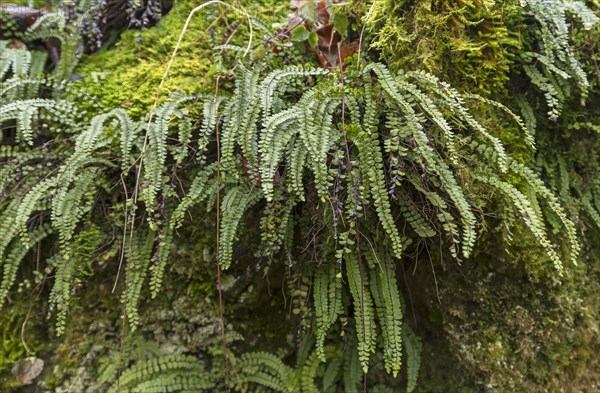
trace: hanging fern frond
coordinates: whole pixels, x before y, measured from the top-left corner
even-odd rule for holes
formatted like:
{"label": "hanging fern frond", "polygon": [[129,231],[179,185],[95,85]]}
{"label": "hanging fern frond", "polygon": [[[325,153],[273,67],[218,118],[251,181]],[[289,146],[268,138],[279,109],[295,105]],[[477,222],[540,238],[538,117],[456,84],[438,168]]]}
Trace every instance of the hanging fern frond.
{"label": "hanging fern frond", "polygon": [[477,179],[493,186],[499,190],[508,197],[519,211],[524,222],[534,235],[536,239],[544,248],[554,265],[555,270],[559,276],[563,276],[563,265],[559,256],[555,250],[555,247],[547,238],[545,226],[542,220],[537,214],[528,198],[520,191],[515,187],[510,184],[499,179],[491,174],[484,176],[476,176]]}
{"label": "hanging fern frond", "polygon": [[[582,22],[585,30],[589,30],[599,22],[598,16],[581,1],[572,1],[562,0],[550,2],[539,0],[521,0],[520,4],[524,7],[525,13],[533,18],[537,24],[538,29],[532,29],[535,38],[542,43],[539,50],[544,53],[534,52],[527,52],[523,54],[524,63],[524,70],[534,84],[544,92],[549,109],[549,118],[555,121],[560,114],[565,97],[560,97],[560,93],[551,79],[556,75],[562,78],[573,77],[576,81],[581,92],[582,102],[586,100],[589,89],[589,82],[570,40],[570,31],[572,27],[567,18],[567,12],[575,14]],[[536,68],[532,61],[539,61],[543,66],[546,76],[545,78]]]}
{"label": "hanging fern frond", "polygon": [[354,349],[357,343],[355,334],[350,334],[348,341],[345,345],[344,355],[344,372],[343,379],[344,391],[350,393],[358,393],[362,390],[362,386],[359,390],[360,383],[363,379],[363,372],[358,354]]}
{"label": "hanging fern frond", "polygon": [[392,243],[392,247],[394,254],[397,258],[401,258],[404,247],[403,241],[396,227],[394,218],[392,215],[390,202],[385,183],[382,154],[379,142],[379,135],[377,132],[377,118],[376,107],[372,97],[372,93],[370,85],[366,83],[365,90],[366,107],[363,123],[361,130],[353,140],[358,148],[361,159],[360,163],[361,171],[368,180],[376,211],[383,226]]}
{"label": "hanging fern frond", "polygon": [[3,257],[0,253],[0,265],[2,268],[2,279],[0,283],[0,310],[5,300],[8,295],[9,291],[14,284],[18,269],[22,261],[32,248],[45,238],[52,234],[52,227],[48,224],[44,224],[30,231],[28,238],[28,243],[24,244],[22,239],[16,239],[14,246],[11,247],[10,251],[6,257]]}
{"label": "hanging fern frond", "polygon": [[127,290],[123,292],[122,301],[125,305],[125,309],[130,328],[133,332],[137,329],[139,322],[139,317],[138,310],[142,289],[148,273],[151,257],[155,234],[151,232],[147,233],[141,233],[134,235],[131,240],[127,239],[124,249],[125,253],[124,258],[124,262],[127,266],[126,275],[126,280]]}
{"label": "hanging fern frond", "polygon": [[371,285],[370,289],[374,299],[377,312],[378,320],[380,324],[383,338],[383,349],[384,363],[386,371],[396,377],[401,369],[402,361],[403,306],[402,306],[395,273],[395,268],[389,258],[377,255],[374,250],[370,250],[367,254],[372,266],[370,275]]}
{"label": "hanging fern frond", "polygon": [[316,324],[317,329],[316,334],[316,351],[317,355],[321,361],[325,361],[324,343],[328,332],[331,327],[336,321],[339,315],[342,311],[342,283],[335,265],[321,266],[316,272],[313,284]]}
{"label": "hanging fern frond", "polygon": [[359,266],[359,261],[354,255],[350,254],[346,257],[346,263],[345,263],[348,281],[353,300],[356,326],[356,334],[358,342],[358,355],[363,372],[366,374],[369,368],[369,358],[371,353],[375,352],[376,344],[375,312],[371,295],[368,289],[369,285],[365,272],[362,271],[363,267]]}
{"label": "hanging fern frond", "polygon": [[157,249],[153,258],[153,264],[150,269],[151,274],[150,283],[151,297],[155,299],[161,286],[171,250],[173,239],[172,229],[169,226],[160,231],[157,238],[158,240]]}
{"label": "hanging fern frond", "polygon": [[187,193],[177,206],[177,207],[170,217],[169,227],[172,229],[176,229],[180,227],[184,218],[186,211],[192,207],[193,205],[202,203],[206,199],[213,190],[209,185],[211,182],[211,178],[214,174],[216,168],[216,164],[210,164],[199,171],[194,178],[192,183]]}
{"label": "hanging fern frond", "polygon": [[240,186],[232,189],[226,194],[222,201],[221,210],[223,213],[223,217],[221,225],[220,237],[219,262],[225,271],[231,265],[233,252],[232,250],[238,227],[245,211],[260,200],[263,196],[262,192],[256,190],[252,191],[248,191],[245,187]]}
{"label": "hanging fern frond", "polygon": [[403,340],[405,345],[406,351],[407,375],[408,380],[407,389],[407,393],[413,392],[417,385],[417,382],[420,369],[422,346],[421,339],[417,336],[409,325],[405,323],[403,327]]}

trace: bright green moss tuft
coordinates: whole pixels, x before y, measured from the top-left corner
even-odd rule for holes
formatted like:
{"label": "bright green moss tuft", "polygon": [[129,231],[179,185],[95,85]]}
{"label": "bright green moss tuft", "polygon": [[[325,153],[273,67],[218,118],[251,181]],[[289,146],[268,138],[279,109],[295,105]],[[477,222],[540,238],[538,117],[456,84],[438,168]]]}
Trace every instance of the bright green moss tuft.
{"label": "bright green moss tuft", "polygon": [[429,1],[415,0],[381,0],[376,2],[369,20],[367,30],[370,34],[371,48],[380,52],[383,60],[393,69],[424,69],[464,90],[489,96],[505,92],[505,85],[509,78],[509,73],[519,41],[518,31],[509,31],[506,21],[510,19],[513,24],[518,16],[518,7],[515,1],[471,0],[452,1],[444,0]]}

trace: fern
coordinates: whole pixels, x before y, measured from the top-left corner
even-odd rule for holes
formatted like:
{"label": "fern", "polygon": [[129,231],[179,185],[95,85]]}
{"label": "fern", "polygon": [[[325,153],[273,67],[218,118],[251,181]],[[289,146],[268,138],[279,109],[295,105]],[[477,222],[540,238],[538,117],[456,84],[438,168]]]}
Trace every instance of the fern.
{"label": "fern", "polygon": [[175,210],[171,215],[169,225],[172,230],[181,227],[186,211],[194,205],[202,203],[207,198],[212,190],[210,186],[210,178],[213,174],[216,168],[216,164],[210,164],[199,171],[194,178],[192,183],[185,197],[180,202]]}
{"label": "fern", "polygon": [[251,70],[247,70],[242,65],[240,75],[236,80],[235,99],[231,101],[225,116],[222,134],[222,153],[224,158],[222,162],[224,171],[229,171],[233,174],[235,171],[235,165],[233,161],[235,143],[236,139],[241,146],[244,157],[248,163],[249,171],[256,176],[258,163],[257,128],[257,121],[261,108],[259,105],[258,88],[258,82],[259,74]]}
{"label": "fern", "polygon": [[364,117],[364,123],[362,129],[358,134],[354,140],[358,148],[361,159],[361,170],[369,180],[371,192],[376,210],[382,224],[392,243],[392,247],[394,254],[397,258],[401,257],[404,245],[402,240],[395,225],[388,196],[386,190],[382,156],[379,144],[379,136],[376,130],[377,119],[376,118],[376,107],[371,97],[372,93],[368,83],[365,88],[365,95],[367,106]]}
{"label": "fern", "polygon": [[172,230],[169,226],[159,233],[157,249],[153,258],[154,263],[150,270],[152,274],[150,281],[151,298],[155,298],[157,295],[162,283],[166,267],[170,254],[173,238]]}
{"label": "fern", "polygon": [[313,352],[309,357],[301,371],[301,393],[319,393],[319,390],[315,383],[316,376],[320,362],[318,356]]}
{"label": "fern", "polygon": [[[541,0],[521,0],[521,5],[525,8],[525,12],[536,21],[539,29],[535,29],[535,38],[541,40],[542,44],[540,49],[544,54],[527,52],[523,54],[525,71],[533,83],[545,93],[545,98],[550,110],[549,115],[550,119],[556,120],[561,111],[564,98],[559,97],[560,94],[551,80],[555,75],[565,79],[572,76],[576,81],[581,91],[583,101],[588,96],[589,82],[575,54],[575,50],[569,40],[571,27],[567,19],[567,12],[573,13],[581,19],[584,29],[589,30],[598,23],[599,19],[583,2],[577,1],[572,2],[564,0],[549,2]],[[531,64],[534,58],[544,64],[545,77]]]}
{"label": "fern", "polygon": [[241,390],[246,390],[249,383],[257,384],[271,389],[278,392],[291,392],[295,391],[293,385],[293,370],[284,364],[277,356],[264,352],[253,352],[251,353],[246,353],[241,356],[235,362],[236,369],[240,370],[240,374],[236,381],[237,388]]}
{"label": "fern", "polygon": [[8,47],[9,41],[0,41],[0,56],[3,60],[2,64],[0,67],[0,79],[3,79],[10,73],[15,76],[19,76],[28,75],[31,64],[32,57],[31,52],[23,48],[12,48]]}
{"label": "fern", "polygon": [[214,382],[211,377],[204,373],[203,365],[197,361],[196,357],[183,355],[171,355],[169,356],[162,356],[137,362],[132,366],[123,371],[120,377],[118,384],[116,383],[110,388],[109,392],[128,392],[132,393],[151,392],[161,393],[166,392],[175,392],[202,391],[214,387]]}
{"label": "fern", "polygon": [[386,371],[396,377],[401,369],[402,361],[403,306],[400,301],[400,297],[393,265],[388,258],[379,258],[372,249],[367,255],[371,260],[371,291],[376,307],[379,322],[381,327],[383,338],[383,349],[384,363]]}
{"label": "fern", "polygon": [[131,330],[135,331],[139,323],[139,319],[138,310],[141,293],[151,260],[151,256],[155,234],[151,232],[149,233],[143,233],[139,234],[125,244],[125,256],[127,259],[127,267],[126,275],[127,289],[123,294],[122,302],[125,302],[125,309]]}
{"label": "fern", "polygon": [[75,128],[76,124],[68,117],[64,118],[65,114],[71,111],[77,111],[73,104],[66,101],[59,101],[48,99],[35,98],[28,100],[21,100],[3,105],[0,114],[0,124],[7,122],[9,120],[16,120],[17,126],[18,137],[22,139],[32,146],[35,134],[33,122],[40,117],[40,111],[45,110],[57,117],[63,117],[65,120],[64,124],[70,128]]}
{"label": "fern", "polygon": [[5,299],[7,298],[9,291],[14,284],[19,266],[22,261],[32,248],[45,238],[52,234],[52,227],[48,224],[44,224],[32,230],[28,237],[28,243],[24,244],[22,239],[17,239],[5,259],[0,253],[0,265],[3,271],[0,287],[0,307],[1,309]]}
{"label": "fern", "polygon": [[378,75],[383,88],[387,93],[391,99],[397,102],[405,112],[406,119],[413,129],[413,136],[420,154],[423,159],[442,180],[447,192],[455,203],[457,208],[460,212],[463,225],[463,254],[466,258],[470,255],[475,241],[475,224],[476,220],[471,210],[463,192],[446,163],[440,161],[436,158],[435,153],[429,145],[429,141],[417,116],[413,109],[408,103],[400,94],[390,74],[383,66],[377,64],[373,64],[366,67],[365,71],[372,70]]}
{"label": "fern", "polygon": [[225,196],[222,201],[221,210],[223,213],[223,217],[221,225],[221,231],[219,235],[220,241],[220,245],[219,254],[220,258],[219,262],[223,269],[227,269],[231,265],[233,252],[232,251],[234,241],[239,224],[245,211],[260,200],[262,197],[262,193],[258,191],[253,191],[249,192],[242,187],[237,187],[231,189]]}
{"label": "fern", "polygon": [[321,361],[325,361],[324,343],[328,332],[331,327],[336,321],[342,310],[342,285],[341,278],[337,277],[336,265],[329,266],[324,266],[317,270],[313,283],[316,324],[317,328],[316,335],[316,351],[317,355]]}
{"label": "fern", "polygon": [[375,313],[371,296],[368,290],[368,281],[361,269],[358,259],[350,253],[345,263],[348,281],[353,300],[356,326],[356,334],[358,342],[358,355],[363,372],[366,374],[369,368],[369,358],[371,353],[375,352],[376,345],[375,343],[377,335],[375,328],[374,313]]}
{"label": "fern", "polygon": [[506,195],[519,211],[524,221],[536,238],[536,239],[544,248],[554,265],[555,270],[559,276],[563,276],[563,265],[561,260],[554,248],[554,246],[547,238],[545,227],[542,220],[533,208],[531,203],[525,195],[515,187],[508,183],[502,181],[490,173],[485,176],[476,176],[480,181],[487,183],[496,187]]}
{"label": "fern", "polygon": [[420,369],[422,345],[421,340],[414,333],[411,327],[405,323],[403,327],[403,339],[406,349],[407,373],[408,380],[407,389],[407,393],[413,392],[417,385],[418,376]]}
{"label": "fern", "polygon": [[344,384],[344,391],[350,393],[360,393],[359,387],[358,387],[363,378],[363,372],[357,351],[349,349],[356,346],[356,337],[353,333],[346,344],[346,348],[344,352],[344,374],[343,378]]}
{"label": "fern", "polygon": [[575,225],[567,216],[557,197],[546,187],[541,179],[530,169],[515,161],[511,161],[510,166],[512,171],[522,176],[531,186],[546,202],[551,211],[560,219],[565,228],[567,236],[571,245],[571,250],[570,257],[575,265],[580,251],[580,246],[576,231]]}
{"label": "fern", "polygon": [[283,81],[288,78],[295,77],[304,77],[328,74],[328,71],[324,69],[314,69],[316,68],[305,69],[301,67],[293,66],[288,66],[278,70],[274,71],[271,73],[262,81],[259,89],[260,93],[260,100],[262,109],[265,116],[271,115],[273,103],[274,94],[279,82]]}
{"label": "fern", "polygon": [[[232,268],[238,230],[261,230],[258,254],[272,261],[285,261],[293,299],[291,308],[300,330],[315,332],[314,345],[307,345],[295,370],[274,355],[261,352],[231,358],[241,378],[232,380],[238,389],[263,388],[284,392],[334,390],[343,382],[345,391],[356,391],[360,377],[373,368],[371,354],[381,347],[384,369],[396,378],[405,360],[409,392],[414,389],[419,371],[420,341],[403,321],[403,305],[394,269],[414,241],[432,242],[443,236],[449,238],[450,253],[458,260],[472,256],[480,224],[473,212],[489,205],[480,191],[503,195],[508,210],[516,208],[560,274],[563,270],[561,258],[545,227],[563,228],[570,245],[570,258],[575,262],[580,252],[577,230],[560,198],[567,200],[570,179],[563,175],[557,197],[534,171],[514,160],[494,129],[489,130],[473,116],[467,104],[473,100],[487,108],[501,111],[521,128],[531,151],[536,122],[532,107],[523,102],[524,121],[506,106],[478,95],[465,94],[425,72],[390,72],[383,64],[349,64],[344,72],[293,66],[266,73],[266,68],[241,63],[230,70],[235,78],[232,94],[188,95],[178,91],[145,118],[133,119],[122,109],[88,115],[72,100],[66,82],[23,79],[33,68],[33,55],[10,51],[10,63],[1,67],[0,78],[11,78],[0,88],[2,139],[13,147],[0,150],[1,170],[0,256],[4,273],[0,288],[0,299],[8,297],[21,261],[33,245],[52,232],[58,240],[48,264],[55,273],[49,304],[57,314],[58,333],[63,333],[70,302],[92,270],[77,251],[84,221],[102,224],[102,231],[135,229],[134,233],[111,245],[111,251],[123,247],[123,261],[107,256],[113,262],[127,262],[122,297],[130,330],[139,328],[138,304],[159,294],[186,223],[198,207],[211,211],[219,194],[224,196],[216,214],[222,214],[218,255],[221,268]],[[140,359],[122,374],[122,391],[197,391],[215,388],[215,381],[194,358],[175,356]],[[558,54],[570,44],[559,37],[544,38],[553,48],[527,54],[524,71],[546,93],[551,112],[556,116],[568,95],[567,78],[583,81],[569,54]],[[597,222],[597,188],[582,196],[584,210]],[[328,338],[333,332],[347,336],[344,357]],[[596,23],[581,5],[562,7],[581,14],[587,27]],[[127,211],[127,218],[101,209],[108,204]],[[71,66],[67,62],[57,67],[57,75],[68,76]],[[548,35],[555,19],[538,19]],[[73,52],[78,37],[64,44],[65,53]],[[215,155],[216,130],[220,131],[221,155]],[[105,195],[115,185],[123,188],[123,194]],[[11,178],[17,170],[25,174],[22,182]],[[16,146],[23,143],[33,150],[25,152]],[[297,239],[313,239],[308,248]],[[332,258],[345,265],[345,270],[333,262]],[[0,43],[1,51],[12,49]],[[52,92],[39,94],[45,87]]]}

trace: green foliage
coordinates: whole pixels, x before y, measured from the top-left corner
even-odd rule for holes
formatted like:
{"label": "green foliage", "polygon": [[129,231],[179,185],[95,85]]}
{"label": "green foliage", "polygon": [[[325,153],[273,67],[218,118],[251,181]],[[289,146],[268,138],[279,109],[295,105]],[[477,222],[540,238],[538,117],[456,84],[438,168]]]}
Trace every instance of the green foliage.
{"label": "green foliage", "polygon": [[294,380],[293,370],[287,366],[276,356],[272,354],[264,352],[253,352],[244,354],[235,360],[235,366],[239,371],[239,378],[236,382],[236,387],[242,391],[247,391],[249,384],[256,384],[277,392],[291,392],[298,391],[297,380]]}
{"label": "green foliage", "polygon": [[373,3],[373,8],[369,19],[365,20],[370,37],[369,41],[372,48],[380,52],[385,63],[394,70],[403,69],[409,70],[422,69],[458,86],[464,90],[481,93],[487,96],[503,91],[509,79],[511,68],[515,61],[515,51],[520,45],[517,31],[512,31],[505,22],[519,18],[519,6],[513,1],[468,0],[454,1],[404,1],[380,0]]}
{"label": "green foliage", "polygon": [[[58,234],[58,251],[50,263],[56,277],[50,300],[58,314],[57,329],[63,332],[75,277],[82,277],[71,246],[83,216],[93,217],[97,190],[112,182],[121,167],[120,183],[133,167],[139,171],[140,180],[124,188],[138,192],[146,213],[145,224],[138,219],[135,237],[123,236],[121,264],[125,272],[124,302],[131,329],[138,325],[137,309],[147,276],[152,298],[157,295],[164,276],[175,237],[173,232],[184,222],[186,210],[200,203],[210,210],[214,207],[216,192],[222,193],[219,261],[223,270],[231,267],[237,230],[244,222],[244,213],[255,206],[266,210],[261,226],[274,229],[282,225],[278,214],[269,213],[276,194],[280,200],[293,191],[309,204],[331,203],[342,207],[321,216],[325,225],[342,229],[338,239],[352,297],[359,358],[364,373],[368,372],[371,354],[377,349],[377,325],[382,329],[385,368],[395,376],[402,366],[402,311],[394,270],[388,257],[366,256],[360,246],[359,236],[383,245],[382,254],[400,258],[408,243],[406,237],[430,239],[436,233],[449,233],[451,253],[459,260],[459,249],[465,259],[472,253],[477,234],[474,199],[469,182],[477,181],[507,196],[507,201],[517,209],[551,259],[558,274],[562,275],[562,259],[548,236],[544,222],[534,207],[538,203],[502,177],[509,172],[531,186],[531,190],[543,197],[565,227],[571,243],[571,256],[574,262],[578,254],[578,242],[574,227],[556,198],[532,171],[510,159],[500,139],[492,135],[470,114],[458,92],[427,73],[407,73],[393,77],[381,63],[348,70],[344,78],[346,91],[339,86],[341,76],[321,69],[289,68],[272,72],[261,81],[258,72],[240,68],[241,78],[232,97],[221,98],[222,160],[210,163],[194,176],[186,194],[177,200],[178,186],[174,183],[178,166],[192,159],[189,146],[193,140],[190,113],[184,105],[194,99],[179,92],[158,108],[154,116],[135,122],[121,108],[94,117],[78,136],[71,151],[55,170],[29,189],[14,189],[24,196],[3,215],[5,239],[30,239],[31,213],[41,210],[50,195],[52,228]],[[320,272],[314,282],[320,287],[315,292],[317,358],[323,360],[327,333],[339,315],[341,282],[330,266],[327,274]],[[302,77],[313,81],[314,86],[289,106],[283,101],[288,85]],[[127,233],[127,223],[141,206],[135,203],[134,195],[126,190],[127,221],[115,222]],[[416,195],[422,195],[430,203],[423,218],[416,212]],[[342,93],[347,100],[349,116],[340,127]],[[453,145],[447,156],[439,154],[435,143]],[[303,168],[280,170],[298,162],[297,156],[307,157]],[[292,203],[285,216],[285,228],[293,228]],[[404,219],[414,232],[399,232],[397,221]],[[362,262],[366,257],[374,272],[369,275]],[[141,153],[142,163],[131,165],[131,158]],[[468,178],[463,171],[468,162],[471,168]],[[378,234],[377,223],[381,224],[385,235]],[[269,246],[273,258],[279,248]],[[344,155],[351,160],[352,166],[344,164]],[[55,101],[47,100],[44,105],[51,108]],[[214,178],[221,163],[220,178]],[[329,168],[335,162],[337,173]],[[336,160],[334,150],[342,153]],[[204,111],[217,117],[218,112]],[[9,289],[9,280],[2,287]]]}
{"label": "green foliage", "polygon": [[[132,110],[94,108],[93,116],[87,115],[69,85],[25,77],[34,56],[3,46],[10,60],[0,77],[8,79],[0,92],[2,140],[0,179],[0,265],[4,271],[0,285],[0,303],[9,298],[24,257],[47,236],[53,236],[42,265],[54,283],[49,295],[50,311],[56,314],[57,333],[64,334],[73,299],[98,268],[91,260],[103,260],[117,271],[115,287],[119,287],[129,330],[140,329],[139,307],[148,298],[156,298],[172,270],[173,253],[186,243],[187,228],[220,215],[217,260],[223,270],[248,270],[248,253],[239,254],[241,233],[260,230],[257,256],[270,258],[263,272],[282,273],[294,291],[291,309],[301,334],[316,336],[295,369],[285,365],[282,357],[264,352],[246,353],[231,360],[240,374],[231,382],[241,391],[256,385],[277,391],[288,391],[355,390],[361,378],[376,383],[387,373],[396,379],[405,363],[408,392],[415,389],[420,368],[421,342],[406,322],[397,270],[411,250],[417,253],[421,247],[445,245],[456,263],[469,263],[479,237],[485,234],[484,214],[497,213],[499,204],[506,213],[516,212],[551,261],[553,279],[564,277],[563,254],[575,263],[582,253],[576,220],[579,213],[569,195],[575,167],[557,159],[558,169],[547,164],[549,174],[558,173],[558,181],[544,182],[534,169],[516,160],[501,126],[488,127],[477,106],[500,112],[512,121],[533,152],[536,120],[533,108],[523,100],[524,121],[505,105],[475,94],[464,94],[430,72],[390,70],[384,64],[371,62],[365,66],[351,58],[343,71],[302,66],[270,67],[259,62],[243,61],[228,69],[222,64],[214,70],[220,78],[235,77],[233,84],[225,81],[223,91],[197,95],[200,85],[187,85],[192,94],[176,91],[148,114],[139,112],[152,96],[139,89],[115,89],[114,82],[131,76],[129,70],[93,88],[114,90],[113,95],[103,95],[105,106],[125,106],[121,94],[140,94]],[[113,389],[128,391],[178,391],[210,389],[217,383],[193,357],[160,354],[127,359],[119,382]],[[555,78],[579,75],[578,69],[563,70],[559,65],[577,63],[531,51],[523,56],[540,64],[524,64],[525,73],[552,98],[551,108],[557,109],[569,97]],[[472,19],[478,2],[467,2],[440,20],[441,31],[458,24],[459,41],[471,36],[463,27],[489,23]],[[581,187],[581,207],[593,222],[598,222],[600,181]],[[501,88],[509,71],[499,66],[499,75],[474,75],[480,85],[471,89],[489,95],[488,87]],[[407,4],[378,3],[374,16],[380,18],[388,6],[399,10]],[[469,58],[497,44],[469,44]],[[595,22],[582,5],[577,6],[587,26]],[[70,65],[56,67],[61,78],[71,74]],[[509,40],[507,31],[501,28],[495,39]],[[65,55],[74,50],[73,42],[64,42]],[[514,220],[507,218],[506,227],[520,229]],[[146,66],[131,68],[137,79]],[[573,123],[595,132],[595,124]],[[189,48],[201,63],[208,58]],[[148,67],[156,67],[160,55],[148,62]],[[505,52],[496,52],[493,57],[509,59]],[[462,49],[465,42],[444,43]],[[244,286],[232,278],[234,290]],[[542,42],[564,45],[547,37]],[[193,65],[194,75],[205,66]]]}
{"label": "green foliage", "polygon": [[[373,251],[370,257],[371,273],[371,291],[375,303],[383,337],[384,361],[386,371],[396,377],[401,368],[402,362],[402,341],[403,333],[406,329],[403,325],[403,306],[401,302],[395,274],[395,268],[389,258],[379,258]],[[407,356],[420,356],[413,351],[409,350]],[[409,377],[409,387],[414,383]],[[409,368],[409,376],[413,371]]]}
{"label": "green foliage", "polygon": [[376,346],[376,335],[375,314],[372,297],[368,289],[368,280],[362,268],[359,264],[360,262],[357,258],[349,256],[345,263],[348,281],[353,300],[356,326],[356,331],[358,342],[358,356],[364,373],[368,373],[370,353],[375,352]]}
{"label": "green foliage", "polygon": [[[585,30],[589,30],[600,20],[582,1],[557,1],[548,3],[540,0],[524,0],[520,2],[525,8],[526,14],[533,18],[537,24],[538,29],[534,29],[532,42],[536,43],[539,47],[534,47],[535,53],[523,52],[522,56],[525,62],[524,71],[530,77],[533,84],[543,91],[549,110],[548,114],[550,119],[556,119],[561,111],[567,94],[563,91],[567,88],[564,83],[568,78],[574,78],[581,92],[582,101],[585,101],[589,91],[589,81],[575,53],[570,37],[571,24],[567,19],[568,13],[572,13],[580,19]],[[537,64],[541,65],[542,71],[536,68]]]}
{"label": "green foliage", "polygon": [[205,374],[202,365],[193,356],[177,355],[163,356],[135,363],[134,365],[124,371],[120,377],[118,385],[114,385],[110,392],[146,392],[151,393],[193,391],[199,391],[211,388],[213,385],[212,381]]}
{"label": "green foliage", "polygon": [[313,280],[316,327],[316,351],[321,361],[325,361],[324,345],[328,331],[337,320],[342,311],[342,286],[341,277],[339,276],[335,265],[324,266],[318,269]]}
{"label": "green foliage", "polygon": [[113,392],[151,392],[155,393],[178,392],[207,391],[215,386],[214,375],[205,372],[204,364],[193,356],[178,354],[166,354],[159,348],[155,342],[142,340],[137,336],[131,336],[126,347],[121,352],[115,351],[100,359],[100,366],[95,388],[102,391]]}

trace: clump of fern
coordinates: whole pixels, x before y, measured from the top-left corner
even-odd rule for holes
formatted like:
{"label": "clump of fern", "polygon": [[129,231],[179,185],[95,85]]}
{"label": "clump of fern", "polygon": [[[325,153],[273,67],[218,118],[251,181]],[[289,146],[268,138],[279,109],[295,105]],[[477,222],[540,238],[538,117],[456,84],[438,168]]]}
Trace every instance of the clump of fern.
{"label": "clump of fern", "polygon": [[548,117],[552,120],[556,121],[570,93],[571,85],[570,80],[574,81],[581,94],[581,100],[584,104],[589,92],[589,82],[573,43],[571,31],[576,27],[576,19],[586,32],[590,30],[600,22],[593,10],[587,7],[583,1],[564,1],[546,2],[538,0],[522,0],[521,4],[527,17],[534,21],[536,28],[531,30],[528,39],[531,50],[520,54],[524,61],[523,70],[533,83],[543,93],[548,109]]}
{"label": "clump of fern", "polygon": [[[444,238],[451,254],[460,263],[470,257],[478,235],[476,189],[491,189],[506,199],[544,247],[559,277],[563,272],[562,252],[547,232],[544,217],[535,206],[545,202],[568,234],[570,259],[575,263],[579,247],[574,227],[555,196],[530,169],[512,159],[493,131],[485,129],[470,113],[461,93],[427,73],[403,73],[393,76],[382,64],[349,67],[343,74],[322,69],[289,67],[266,74],[239,64],[233,96],[189,96],[177,92],[150,117],[135,122],[121,109],[94,116],[81,130],[66,154],[54,162],[52,172],[39,171],[24,184],[7,181],[1,226],[2,232],[1,254],[17,252],[26,244],[36,244],[39,222],[50,222],[57,239],[56,253],[49,263],[56,276],[50,302],[58,315],[58,333],[63,331],[78,265],[71,242],[77,238],[84,218],[94,220],[98,190],[116,184],[124,188],[121,201],[127,220],[114,222],[125,231],[134,224],[135,234],[115,241],[113,247],[121,250],[120,266],[125,278],[124,303],[131,329],[137,327],[137,306],[145,285],[156,296],[166,269],[178,228],[185,222],[185,212],[197,204],[213,211],[217,192],[221,193],[220,265],[225,270],[235,262],[234,246],[238,227],[248,225],[243,218],[248,210],[265,210],[262,227],[278,240],[265,242],[261,249],[276,258],[297,260],[297,244],[284,244],[295,237],[297,214],[305,209],[321,212],[317,217],[327,231],[318,235],[317,265],[314,269],[314,309],[317,359],[326,360],[324,349],[331,328],[343,311],[354,315],[359,363],[364,373],[368,372],[373,352],[382,347],[386,370],[396,376],[401,368],[405,327],[395,269],[411,242]],[[16,140],[25,143],[48,135],[32,120],[26,119]],[[286,94],[287,85],[301,79],[311,86],[296,101]],[[2,262],[6,273],[18,269],[18,257]],[[207,115],[193,120],[189,107],[192,102]],[[221,156],[209,152],[218,129]],[[61,101],[46,100],[38,108],[55,110]],[[14,273],[3,276],[4,297],[8,292]],[[190,182],[184,194],[180,194],[181,175]],[[6,121],[18,121],[18,113],[7,111]],[[183,175],[180,166],[193,164],[196,168]],[[273,210],[275,200],[284,201],[286,208]],[[353,301],[341,304],[346,292]]]}
{"label": "clump of fern", "polygon": [[[532,169],[512,157],[496,130],[486,128],[468,108],[471,101],[507,112],[515,122],[532,151],[534,139],[522,120],[503,105],[476,95],[466,95],[427,72],[391,72],[381,63],[364,64],[349,58],[346,69],[334,70],[289,65],[269,72],[259,65],[241,62],[228,70],[218,69],[219,77],[235,76],[231,92],[191,95],[177,92],[143,118],[133,119],[123,108],[88,116],[74,101],[68,84],[16,77],[21,63],[13,61],[11,78],[0,94],[3,149],[0,206],[0,262],[3,272],[0,288],[0,305],[9,297],[21,262],[42,239],[52,237],[51,257],[45,262],[45,271],[54,278],[50,298],[51,311],[57,316],[57,333],[64,333],[69,307],[82,283],[95,271],[85,260],[93,256],[114,265],[129,328],[135,330],[139,321],[137,310],[143,297],[157,297],[182,225],[194,224],[187,217],[202,208],[220,215],[218,261],[223,270],[242,263],[234,251],[239,230],[262,229],[257,254],[288,268],[298,285],[296,306],[304,327],[316,336],[313,353],[305,359],[300,377],[268,354],[240,356],[239,361],[251,370],[239,386],[256,383],[284,391],[291,386],[314,392],[314,376],[323,371],[323,386],[338,383],[342,356],[331,347],[345,320],[352,320],[349,381],[372,370],[375,356],[380,356],[385,371],[396,378],[406,362],[408,386],[412,391],[418,377],[420,342],[406,322],[396,271],[414,244],[442,242],[457,263],[468,263],[482,228],[483,195],[494,193],[530,230],[551,261],[550,273],[560,278],[565,258],[576,263],[580,248],[574,224],[555,194]],[[199,371],[192,358],[152,359],[133,365],[121,388],[146,383],[147,368],[189,376]],[[117,235],[108,240],[91,234],[90,221]],[[563,231],[567,242],[557,242],[557,236],[547,230],[548,222]],[[39,97],[41,86],[49,87],[43,98]],[[311,217],[312,225],[303,224],[302,217]],[[184,377],[174,376],[172,382],[183,383]],[[306,87],[300,95],[295,87],[300,84]],[[321,362],[333,359],[324,370]],[[298,239],[313,238],[308,245]]]}

